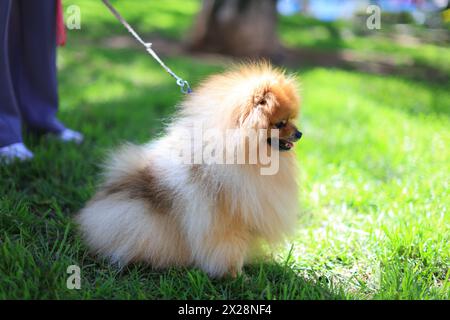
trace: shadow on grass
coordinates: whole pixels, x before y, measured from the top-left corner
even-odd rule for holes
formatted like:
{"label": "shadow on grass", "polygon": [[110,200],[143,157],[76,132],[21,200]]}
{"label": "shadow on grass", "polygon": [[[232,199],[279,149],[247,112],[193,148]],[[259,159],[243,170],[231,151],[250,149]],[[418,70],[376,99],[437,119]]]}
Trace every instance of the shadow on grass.
{"label": "shadow on grass", "polygon": [[411,64],[400,64],[380,56],[376,58],[360,56],[348,50],[330,50],[326,52],[307,48],[286,48],[282,62],[292,68],[300,68],[318,66],[322,67],[337,68],[350,71],[354,71],[386,76],[391,76],[400,77],[411,81],[426,82],[443,87],[447,86],[449,81],[449,77],[448,73],[426,63],[419,61],[415,61]]}
{"label": "shadow on grass", "polygon": [[[173,105],[183,98],[174,82],[154,61],[138,48],[128,49],[121,49],[102,47],[93,47],[87,49],[85,53],[64,66],[60,76],[62,87],[67,89],[62,96],[66,99],[75,93],[84,91],[83,82],[93,83],[97,82],[103,83],[106,95],[112,91],[109,85],[122,86],[129,100],[124,94],[116,99],[112,98],[105,102],[105,111],[109,105],[115,108],[121,103],[130,107],[127,112],[136,111],[138,115],[142,106],[159,109],[160,120],[173,113]],[[381,79],[388,77],[405,81],[405,85],[411,84],[432,89],[434,93],[430,100],[425,103],[411,101],[402,107],[402,110],[412,115],[430,114],[443,115],[450,115],[450,110],[444,102],[447,94],[446,81],[430,81],[419,75],[421,71],[414,75],[413,68],[404,68],[400,71],[390,70],[385,71],[379,70],[376,62],[366,63],[362,61],[356,62],[361,68],[353,63],[346,60],[335,61],[334,52],[321,57],[307,51],[300,53],[296,52],[279,65],[295,70],[299,70],[301,75],[317,68],[330,68],[338,70],[343,70],[362,75],[368,82],[361,85],[361,90],[365,92],[370,99],[391,99],[390,92],[386,92],[386,97],[377,92]],[[182,49],[179,44],[171,42],[168,48],[178,46],[176,51],[183,55],[174,56],[168,51],[161,50],[163,56],[170,66],[180,75],[189,80],[194,90],[197,83],[211,73],[222,70],[224,66],[224,61],[219,59],[215,65],[212,56],[208,56],[208,64],[204,65],[206,55],[189,54]],[[135,62],[142,65],[133,67],[149,74],[145,77],[150,81],[142,83],[133,79],[133,75],[128,73],[126,69],[127,64]],[[92,108],[92,103],[82,95],[76,95],[77,101],[73,104],[77,106],[85,104]],[[96,111],[89,112],[86,107],[85,111],[95,117]],[[431,74],[440,74],[430,69],[425,69]],[[100,107],[103,102],[95,104],[94,108]],[[116,68],[124,72],[111,72]],[[371,79],[377,80],[371,83],[376,85],[370,85]],[[305,54],[310,57],[302,59]],[[390,65],[386,67],[388,69],[395,66]],[[392,108],[400,107],[394,104]],[[126,114],[125,118],[132,115]],[[107,110],[103,115],[107,116]],[[62,110],[63,116],[66,111]],[[148,114],[154,115],[154,112]]]}
{"label": "shadow on grass", "polygon": [[104,262],[95,262],[89,257],[82,262],[89,266],[82,271],[85,275],[83,285],[84,292],[79,292],[75,295],[89,296],[95,298],[136,299],[254,299],[297,300],[301,299],[310,300],[335,300],[349,298],[339,289],[334,287],[325,279],[316,275],[312,275],[307,278],[294,269],[294,265],[275,262],[263,262],[250,265],[245,267],[243,273],[234,278],[211,279],[203,272],[194,268],[171,268],[167,270],[155,270],[143,264],[131,265],[120,270]]}

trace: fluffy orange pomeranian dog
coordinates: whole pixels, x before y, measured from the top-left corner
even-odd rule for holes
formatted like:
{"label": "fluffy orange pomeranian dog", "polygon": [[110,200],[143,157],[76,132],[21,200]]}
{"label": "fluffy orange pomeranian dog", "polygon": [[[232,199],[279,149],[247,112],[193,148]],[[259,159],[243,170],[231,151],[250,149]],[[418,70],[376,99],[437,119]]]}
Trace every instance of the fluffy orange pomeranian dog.
{"label": "fluffy orange pomeranian dog", "polygon": [[[96,194],[78,214],[76,219],[85,241],[93,252],[122,265],[142,261],[156,268],[175,266],[197,266],[213,277],[235,276],[241,271],[244,264],[258,252],[263,243],[271,245],[277,243],[294,228],[298,207],[298,192],[296,178],[296,159],[291,147],[301,136],[294,123],[299,111],[299,98],[295,78],[263,62],[239,65],[227,72],[209,77],[180,104],[178,113],[167,127],[165,135],[143,146],[126,145],[111,154],[105,168],[104,179]],[[226,144],[231,149],[243,151],[246,162],[230,164],[210,161],[212,157],[224,154],[223,133],[233,131]],[[258,159],[250,163],[247,156],[255,149],[264,150],[278,162],[277,170],[270,174],[261,173],[269,164]],[[199,143],[193,137],[198,126],[213,133]],[[256,145],[251,143],[248,134],[252,129],[267,133],[256,138]],[[202,152],[198,161],[197,153]],[[210,151],[205,155],[205,147]]]}

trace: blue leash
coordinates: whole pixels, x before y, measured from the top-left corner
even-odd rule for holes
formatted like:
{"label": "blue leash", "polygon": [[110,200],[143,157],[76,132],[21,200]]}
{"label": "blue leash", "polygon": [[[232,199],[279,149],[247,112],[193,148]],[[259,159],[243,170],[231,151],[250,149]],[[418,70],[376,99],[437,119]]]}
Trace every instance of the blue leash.
{"label": "blue leash", "polygon": [[181,92],[184,94],[188,94],[192,92],[189,83],[185,80],[178,76],[167,66],[163,62],[151,47],[152,43],[145,42],[126,21],[117,11],[110,3],[108,0],[102,0],[103,2],[109,9],[113,14],[124,26],[133,36],[136,40],[144,46],[146,50],[175,80],[176,78],[176,83],[180,88]]}

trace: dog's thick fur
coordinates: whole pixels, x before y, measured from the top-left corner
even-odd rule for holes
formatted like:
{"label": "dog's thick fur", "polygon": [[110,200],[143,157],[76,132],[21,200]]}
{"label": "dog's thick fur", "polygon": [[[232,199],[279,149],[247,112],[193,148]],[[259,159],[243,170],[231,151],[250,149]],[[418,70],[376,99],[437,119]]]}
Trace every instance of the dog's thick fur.
{"label": "dog's thick fur", "polygon": [[[188,164],[173,156],[173,151],[183,148],[183,131],[192,129],[192,124],[200,122],[206,128],[225,130],[231,128],[258,128],[271,130],[278,121],[295,119],[298,113],[299,103],[295,78],[289,76],[265,63],[242,65],[226,73],[210,77],[181,103],[178,115],[168,127],[165,135],[155,141],[143,146],[126,145],[112,154],[106,166],[105,178],[98,191],[76,217],[85,240],[92,251],[121,264],[143,260],[155,268],[195,265],[214,277],[236,274],[241,271],[244,262],[256,252],[261,242],[272,244],[282,239],[294,226],[298,206],[297,202],[296,161],[293,151],[280,152],[279,172],[274,175],[261,175],[259,164],[234,165]],[[291,137],[296,127],[289,120],[280,131],[280,138]]]}

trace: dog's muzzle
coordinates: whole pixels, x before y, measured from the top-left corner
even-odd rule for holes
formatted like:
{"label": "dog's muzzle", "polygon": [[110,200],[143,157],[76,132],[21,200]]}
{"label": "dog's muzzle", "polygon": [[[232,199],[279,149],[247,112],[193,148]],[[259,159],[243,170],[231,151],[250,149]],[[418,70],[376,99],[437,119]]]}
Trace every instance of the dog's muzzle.
{"label": "dog's muzzle", "polygon": [[[278,146],[279,150],[283,151],[287,151],[291,150],[294,145],[295,142],[299,140],[302,136],[302,132],[296,130],[295,133],[286,139],[282,138],[278,138]],[[269,145],[273,146],[276,143],[273,143],[274,139],[275,138],[268,138],[267,141]]]}

